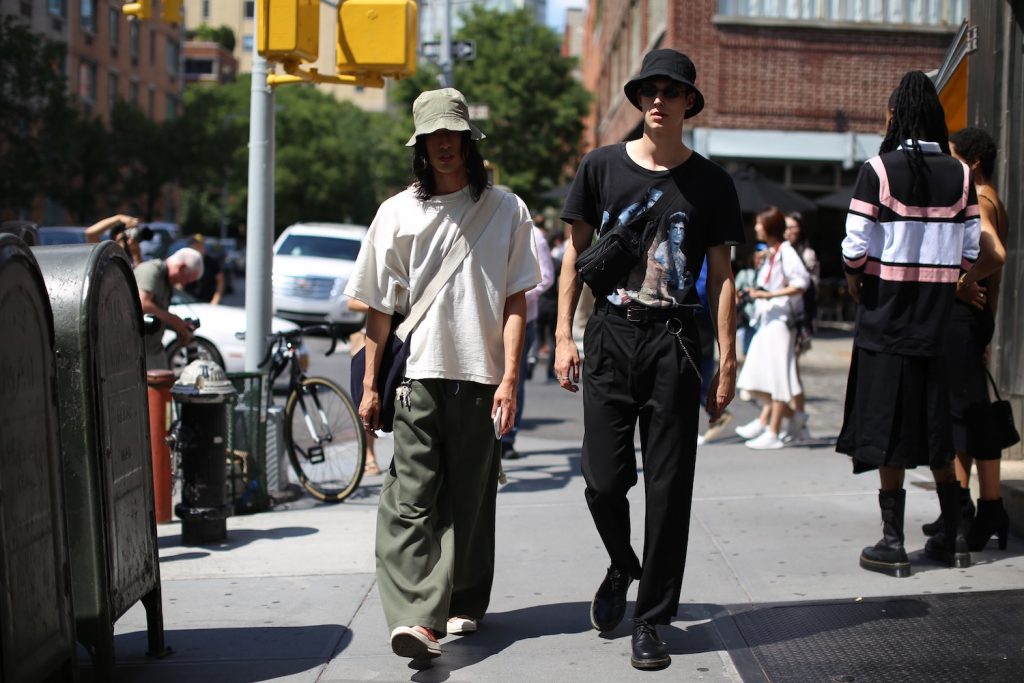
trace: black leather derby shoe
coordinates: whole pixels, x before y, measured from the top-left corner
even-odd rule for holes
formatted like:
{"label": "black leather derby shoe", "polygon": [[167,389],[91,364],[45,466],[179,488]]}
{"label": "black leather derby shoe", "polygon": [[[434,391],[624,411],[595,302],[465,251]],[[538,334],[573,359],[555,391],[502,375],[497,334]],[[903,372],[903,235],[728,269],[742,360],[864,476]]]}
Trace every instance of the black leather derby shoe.
{"label": "black leather derby shoe", "polygon": [[613,630],[621,621],[626,611],[626,592],[633,579],[630,575],[612,566],[607,571],[605,578],[599,587],[594,597],[591,608],[591,624],[597,630],[603,632]]}
{"label": "black leather derby shoe", "polygon": [[658,635],[655,625],[643,620],[635,620],[632,638],[632,649],[631,662],[633,667],[642,670],[653,670],[662,669],[670,665],[671,659],[665,644]]}

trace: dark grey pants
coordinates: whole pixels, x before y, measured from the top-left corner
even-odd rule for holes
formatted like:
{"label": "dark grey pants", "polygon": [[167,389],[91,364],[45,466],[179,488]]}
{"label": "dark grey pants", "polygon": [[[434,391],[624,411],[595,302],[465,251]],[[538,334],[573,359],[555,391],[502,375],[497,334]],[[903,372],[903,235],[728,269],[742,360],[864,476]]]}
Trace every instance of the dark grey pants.
{"label": "dark grey pants", "polygon": [[494,572],[495,510],[500,447],[494,436],[490,412],[496,386],[473,383],[431,379],[412,382],[411,408],[396,406],[394,429],[395,453],[392,466],[385,478],[379,502],[376,537],[377,580],[389,631],[398,626],[424,626],[444,633],[449,616],[482,617],[487,609]]}
{"label": "dark grey pants", "polygon": [[[665,625],[676,615],[685,565],[696,452],[700,382],[697,372],[662,319],[639,325],[597,307],[586,328],[583,388],[585,434],[582,452],[582,468],[587,487],[585,495],[596,526],[614,566],[640,578],[634,617]],[[631,546],[628,490],[638,482],[633,433],[639,420],[646,499],[644,541],[642,565]],[[692,316],[683,312],[679,317],[687,350],[695,363],[700,363],[700,344]]]}

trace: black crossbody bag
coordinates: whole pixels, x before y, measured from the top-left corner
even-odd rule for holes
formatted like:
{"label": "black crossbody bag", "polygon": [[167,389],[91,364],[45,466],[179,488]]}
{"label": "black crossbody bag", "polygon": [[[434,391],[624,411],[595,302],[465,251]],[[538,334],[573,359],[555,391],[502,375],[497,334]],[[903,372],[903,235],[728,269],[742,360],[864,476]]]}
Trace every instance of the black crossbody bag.
{"label": "black crossbody bag", "polygon": [[597,241],[586,249],[577,257],[575,265],[580,280],[589,286],[596,295],[606,295],[614,290],[645,255],[645,246],[657,228],[658,217],[647,211],[628,224],[616,223],[604,231]]}

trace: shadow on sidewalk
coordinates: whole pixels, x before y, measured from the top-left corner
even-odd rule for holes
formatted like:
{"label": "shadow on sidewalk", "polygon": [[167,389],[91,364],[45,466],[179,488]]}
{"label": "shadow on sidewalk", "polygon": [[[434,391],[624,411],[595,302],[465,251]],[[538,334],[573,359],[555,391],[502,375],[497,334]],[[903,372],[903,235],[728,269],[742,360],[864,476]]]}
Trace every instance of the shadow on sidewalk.
{"label": "shadow on sidewalk", "polygon": [[[172,629],[166,630],[166,642],[174,651],[168,657],[158,660],[146,657],[147,635],[144,630],[115,636],[118,682],[213,681],[220,683],[241,683],[295,675],[321,667],[345,649],[352,640],[352,633],[340,624],[322,624],[309,626]],[[82,680],[91,680],[90,671],[86,670]]]}
{"label": "shadow on sidewalk", "polygon": [[187,559],[194,559],[207,556],[212,552],[223,552],[233,550],[259,540],[278,540],[315,534],[320,532],[318,528],[308,527],[281,527],[273,529],[234,529],[228,531],[227,538],[224,542],[186,546],[181,543],[181,534],[161,536],[158,540],[158,548],[163,549],[182,547],[200,547],[210,552],[200,552],[188,553],[167,557],[162,557],[160,562]]}

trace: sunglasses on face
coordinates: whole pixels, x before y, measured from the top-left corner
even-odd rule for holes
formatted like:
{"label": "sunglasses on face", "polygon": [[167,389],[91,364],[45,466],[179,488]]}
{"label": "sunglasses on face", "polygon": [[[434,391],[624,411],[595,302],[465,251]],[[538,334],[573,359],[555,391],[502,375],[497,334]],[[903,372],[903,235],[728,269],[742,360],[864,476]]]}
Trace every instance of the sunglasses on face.
{"label": "sunglasses on face", "polygon": [[660,95],[661,99],[668,100],[674,99],[685,95],[685,88],[674,85],[669,85],[663,88],[659,88],[653,84],[644,84],[639,87],[638,92],[642,97],[653,98]]}

